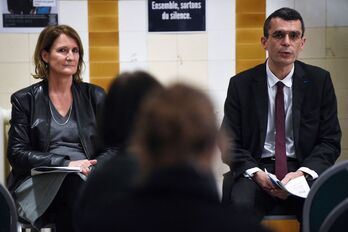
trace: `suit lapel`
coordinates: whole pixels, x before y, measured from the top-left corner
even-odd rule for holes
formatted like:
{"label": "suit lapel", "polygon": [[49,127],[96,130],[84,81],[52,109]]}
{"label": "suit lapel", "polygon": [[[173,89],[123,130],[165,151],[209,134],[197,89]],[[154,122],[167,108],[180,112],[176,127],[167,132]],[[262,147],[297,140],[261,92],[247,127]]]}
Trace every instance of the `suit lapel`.
{"label": "suit lapel", "polygon": [[307,87],[310,82],[309,80],[305,78],[304,71],[300,65],[296,62],[295,63],[295,68],[293,78],[293,101],[292,111],[293,123],[293,132],[295,147],[296,148],[299,142],[299,132],[301,113],[301,108],[305,92]]}
{"label": "suit lapel", "polygon": [[267,81],[266,68],[265,64],[259,68],[255,70],[254,79],[252,85],[254,101],[255,101],[256,105],[260,128],[260,144],[264,144],[267,128],[268,106],[268,100]]}

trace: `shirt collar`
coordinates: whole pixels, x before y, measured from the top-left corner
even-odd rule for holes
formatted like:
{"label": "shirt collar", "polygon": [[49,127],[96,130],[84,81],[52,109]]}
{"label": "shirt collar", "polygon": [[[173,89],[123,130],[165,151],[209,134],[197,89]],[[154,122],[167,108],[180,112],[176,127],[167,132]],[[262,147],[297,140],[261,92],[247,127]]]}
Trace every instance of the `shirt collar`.
{"label": "shirt collar", "polygon": [[287,87],[291,88],[292,86],[292,78],[294,71],[295,66],[293,64],[293,66],[290,72],[283,80],[279,80],[272,72],[269,67],[268,61],[267,59],[266,66],[267,79],[268,87],[272,88],[278,81],[284,82],[282,83]]}

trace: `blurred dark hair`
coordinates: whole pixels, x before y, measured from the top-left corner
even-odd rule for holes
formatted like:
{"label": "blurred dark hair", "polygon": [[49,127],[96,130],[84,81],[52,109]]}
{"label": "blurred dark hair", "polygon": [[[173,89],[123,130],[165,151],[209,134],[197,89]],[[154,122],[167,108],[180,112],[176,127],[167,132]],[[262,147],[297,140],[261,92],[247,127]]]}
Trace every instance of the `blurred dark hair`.
{"label": "blurred dark hair", "polygon": [[290,8],[285,7],[277,10],[268,16],[264,23],[263,31],[264,37],[268,38],[269,34],[270,27],[270,23],[273,18],[280,18],[287,21],[294,20],[300,20],[301,23],[302,33],[301,37],[303,37],[305,30],[304,22],[302,17],[299,12],[295,10]]}
{"label": "blurred dark hair", "polygon": [[125,72],[116,77],[111,84],[106,98],[102,114],[99,120],[99,131],[102,143],[106,146],[111,147],[115,147],[122,150],[127,146],[129,138],[133,129],[134,120],[141,103],[148,94],[155,89],[162,88],[161,84],[151,75],[149,73],[142,71],[136,71],[134,72]]}
{"label": "blurred dark hair", "polygon": [[139,118],[137,121],[132,146],[136,149],[137,153],[142,153],[154,163],[165,160],[171,163],[185,162],[196,158],[206,152],[211,151],[216,143],[217,135],[217,125],[213,105],[207,95],[197,89],[181,84],[175,84],[169,88],[159,91],[149,97],[143,104],[139,113]]}

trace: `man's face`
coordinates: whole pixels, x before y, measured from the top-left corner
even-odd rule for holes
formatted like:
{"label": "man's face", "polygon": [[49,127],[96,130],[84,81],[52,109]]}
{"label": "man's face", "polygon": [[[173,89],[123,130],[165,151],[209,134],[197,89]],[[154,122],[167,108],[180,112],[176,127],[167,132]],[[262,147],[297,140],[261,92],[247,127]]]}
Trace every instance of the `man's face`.
{"label": "man's face", "polygon": [[287,21],[280,18],[273,18],[270,23],[270,28],[268,32],[269,34],[268,38],[264,37],[261,38],[261,42],[264,48],[264,49],[268,51],[269,61],[270,65],[280,68],[287,67],[293,64],[296,59],[297,59],[298,55],[303,49],[305,41],[305,38],[302,38],[301,20],[293,20]]}

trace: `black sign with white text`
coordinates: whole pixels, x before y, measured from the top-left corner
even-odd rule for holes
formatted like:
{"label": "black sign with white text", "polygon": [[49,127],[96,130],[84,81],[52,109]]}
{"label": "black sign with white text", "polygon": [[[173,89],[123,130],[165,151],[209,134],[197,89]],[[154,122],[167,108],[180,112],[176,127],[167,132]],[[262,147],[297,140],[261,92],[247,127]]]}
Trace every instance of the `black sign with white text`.
{"label": "black sign with white text", "polygon": [[205,31],[206,27],[206,15],[205,17],[206,7],[205,0],[148,0],[148,16],[149,32],[164,32],[187,31]]}
{"label": "black sign with white text", "polygon": [[57,25],[58,23],[58,14],[26,14],[28,15],[20,14],[3,14],[3,27],[6,28],[16,28],[24,27],[22,28],[37,27],[45,27],[49,25]]}

